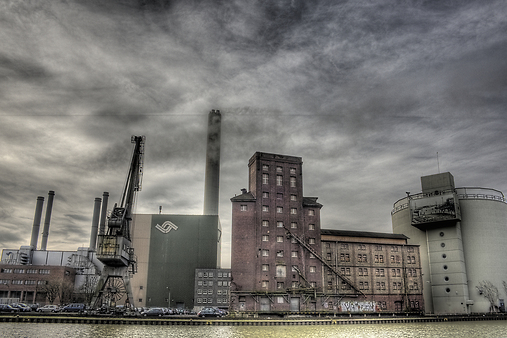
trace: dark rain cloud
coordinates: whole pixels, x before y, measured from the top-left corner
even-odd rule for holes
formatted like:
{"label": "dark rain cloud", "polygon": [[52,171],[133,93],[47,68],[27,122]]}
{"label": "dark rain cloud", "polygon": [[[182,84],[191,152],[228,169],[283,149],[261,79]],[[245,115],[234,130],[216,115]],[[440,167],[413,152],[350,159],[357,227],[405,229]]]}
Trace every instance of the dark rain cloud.
{"label": "dark rain cloud", "polygon": [[46,196],[49,189],[56,192],[49,247],[72,250],[87,243],[94,198],[109,190],[111,206],[120,198],[131,155],[130,135],[146,135],[146,146],[143,189],[139,194],[137,212],[156,213],[162,204],[164,212],[199,214],[202,210],[207,113],[212,109],[222,110],[222,130],[220,211],[226,249],[230,243],[230,198],[248,185],[247,161],[257,150],[303,157],[305,195],[318,197],[322,204],[322,227],[390,232],[390,208],[407,191],[420,192],[420,176],[442,171],[452,171],[457,185],[475,185],[507,190],[504,180],[505,154],[502,140],[507,124],[505,113],[507,77],[506,18],[507,6],[504,1],[382,1],[369,2],[314,0],[242,1],[181,1],[145,0],[25,2],[6,0],[0,6],[0,145],[2,149],[0,156],[0,228],[10,231],[2,245],[10,248],[28,244],[36,196]]}

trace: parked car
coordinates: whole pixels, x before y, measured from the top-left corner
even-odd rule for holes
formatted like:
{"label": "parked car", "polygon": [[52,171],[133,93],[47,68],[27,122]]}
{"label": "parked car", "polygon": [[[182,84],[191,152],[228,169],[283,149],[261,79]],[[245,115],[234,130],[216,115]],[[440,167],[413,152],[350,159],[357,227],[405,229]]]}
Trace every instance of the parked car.
{"label": "parked car", "polygon": [[164,310],[161,308],[150,308],[142,313],[142,315],[146,317],[147,316],[156,316],[160,317],[164,315]]}
{"label": "parked car", "polygon": [[217,309],[213,308],[204,308],[198,313],[198,317],[220,317],[223,315],[222,312]]}
{"label": "parked car", "polygon": [[73,304],[69,304],[63,307],[62,310],[64,312],[83,312],[85,309],[85,304],[81,303],[71,303]]}
{"label": "parked car", "polygon": [[6,312],[11,313],[20,312],[20,309],[7,304],[0,304],[0,312]]}
{"label": "parked car", "polygon": [[38,312],[59,312],[60,310],[60,308],[56,305],[44,305],[44,306],[37,309]]}
{"label": "parked car", "polygon": [[23,303],[15,303],[10,306],[17,307],[20,311],[21,312],[30,312],[33,310],[29,306]]}

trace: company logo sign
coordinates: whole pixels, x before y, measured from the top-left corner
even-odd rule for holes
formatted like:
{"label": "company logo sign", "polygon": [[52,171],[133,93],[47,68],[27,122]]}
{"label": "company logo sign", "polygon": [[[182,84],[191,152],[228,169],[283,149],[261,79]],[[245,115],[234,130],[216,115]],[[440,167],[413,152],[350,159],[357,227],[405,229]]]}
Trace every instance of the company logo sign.
{"label": "company logo sign", "polygon": [[157,229],[161,232],[165,234],[169,233],[172,230],[176,230],[179,228],[175,224],[169,221],[165,221],[162,225],[157,224],[155,227]]}

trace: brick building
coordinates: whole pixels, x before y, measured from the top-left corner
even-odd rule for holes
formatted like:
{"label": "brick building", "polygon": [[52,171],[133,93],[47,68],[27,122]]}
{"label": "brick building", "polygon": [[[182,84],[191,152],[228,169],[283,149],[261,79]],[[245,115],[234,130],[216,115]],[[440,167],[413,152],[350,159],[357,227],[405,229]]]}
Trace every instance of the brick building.
{"label": "brick building", "polygon": [[53,303],[59,304],[71,301],[73,296],[76,272],[76,269],[64,266],[49,266],[0,264],[0,298],[7,302],[19,302],[44,304],[49,303],[47,295],[48,292],[53,292],[55,299]]}
{"label": "brick building", "polygon": [[330,311],[335,312],[418,311],[422,306],[419,254],[418,246],[406,246],[406,237],[402,235],[321,230],[320,213],[322,206],[315,197],[303,197],[302,158],[257,152],[249,161],[249,189],[243,189],[241,194],[231,198],[232,206],[231,311],[296,312]]}

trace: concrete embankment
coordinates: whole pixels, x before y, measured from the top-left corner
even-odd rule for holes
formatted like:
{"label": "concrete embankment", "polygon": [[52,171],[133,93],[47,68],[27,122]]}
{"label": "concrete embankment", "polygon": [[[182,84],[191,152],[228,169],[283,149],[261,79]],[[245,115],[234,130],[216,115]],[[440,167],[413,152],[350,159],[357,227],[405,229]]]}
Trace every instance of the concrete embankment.
{"label": "concrete embankment", "polygon": [[418,323],[470,321],[507,320],[507,316],[503,315],[449,316],[400,317],[390,317],[338,318],[325,318],[313,319],[309,318],[273,319],[243,319],[209,318],[204,319],[190,318],[181,319],[173,318],[143,318],[103,317],[69,316],[64,316],[54,315],[50,316],[0,315],[0,322],[39,323],[59,323],[82,324],[106,324],[129,325],[203,325],[226,326],[271,326],[294,325],[346,325],[369,324],[413,323]]}

